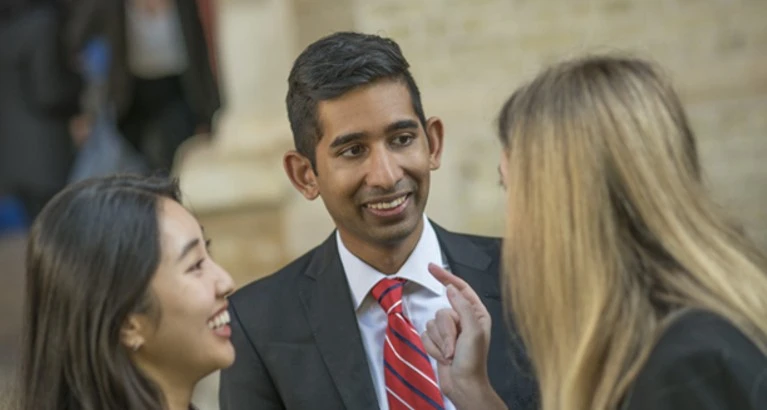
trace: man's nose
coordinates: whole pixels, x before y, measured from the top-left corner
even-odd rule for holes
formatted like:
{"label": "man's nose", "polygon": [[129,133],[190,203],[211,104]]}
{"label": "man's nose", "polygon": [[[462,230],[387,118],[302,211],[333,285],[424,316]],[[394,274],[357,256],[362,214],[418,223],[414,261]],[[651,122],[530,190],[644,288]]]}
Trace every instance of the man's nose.
{"label": "man's nose", "polygon": [[368,162],[367,176],[366,181],[369,186],[389,190],[393,189],[398,181],[402,178],[402,170],[393,154],[387,150],[383,149],[379,149],[371,153]]}

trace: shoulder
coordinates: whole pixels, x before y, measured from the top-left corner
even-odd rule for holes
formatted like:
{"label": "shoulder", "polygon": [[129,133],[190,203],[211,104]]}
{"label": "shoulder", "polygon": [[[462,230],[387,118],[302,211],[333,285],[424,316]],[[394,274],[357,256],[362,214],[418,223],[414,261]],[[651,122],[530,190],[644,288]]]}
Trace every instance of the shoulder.
{"label": "shoulder", "polygon": [[230,298],[230,302],[237,305],[264,298],[269,299],[279,298],[281,292],[295,288],[297,281],[305,272],[307,268],[318,252],[318,249],[322,246],[318,246],[288,264],[279,270],[262,278],[249,283],[237,290]]}
{"label": "shoulder", "polygon": [[756,345],[730,321],[711,312],[699,310],[690,310],[671,322],[660,337],[648,361],[648,365],[678,358],[694,356],[708,356],[712,355],[721,356],[725,359],[737,359],[742,356],[764,356]]}
{"label": "shoulder", "polygon": [[500,237],[485,236],[473,234],[461,233],[455,233],[453,234],[470,242],[479,247],[490,250],[499,251],[501,246],[502,241]]}
{"label": "shoulder", "polygon": [[[731,322],[710,312],[696,310],[684,313],[665,329],[636,380],[631,395],[631,401],[662,409],[664,405],[684,406],[694,404],[703,398],[715,408],[763,408],[753,406],[767,406],[767,356]],[[644,406],[638,407],[630,406],[629,409],[650,408]],[[722,403],[724,407],[718,407],[714,403]]]}
{"label": "shoulder", "polygon": [[[247,336],[250,344],[257,344],[275,338],[283,338],[297,327],[303,326],[303,307],[301,295],[302,284],[309,278],[304,274],[317,259],[318,250],[321,246],[310,251],[279,270],[261,279],[252,282],[242,287],[229,297],[229,309],[232,316],[233,332],[238,331]],[[285,317],[292,318],[289,328],[285,326]]]}
{"label": "shoulder", "polygon": [[334,256],[337,257],[334,235],[330,235],[323,243],[312,249],[279,270],[269,275],[245,285],[236,291],[229,299],[232,312],[241,320],[247,322],[258,323],[271,317],[279,317],[282,315],[264,315],[264,312],[285,311],[291,311],[300,308],[299,293],[307,280],[314,280],[310,276],[325,268]]}
{"label": "shoulder", "polygon": [[501,247],[502,240],[498,237],[480,235],[454,232],[446,229],[442,227],[433,221],[429,220],[433,227],[438,238],[442,244],[463,246],[467,245],[476,247],[486,252],[493,254],[499,254]]}

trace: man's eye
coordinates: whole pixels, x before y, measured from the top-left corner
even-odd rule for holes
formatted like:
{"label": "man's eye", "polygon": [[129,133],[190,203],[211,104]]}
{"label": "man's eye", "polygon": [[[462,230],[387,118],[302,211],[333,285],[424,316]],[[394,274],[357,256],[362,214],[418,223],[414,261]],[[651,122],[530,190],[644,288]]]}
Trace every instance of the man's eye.
{"label": "man's eye", "polygon": [[406,135],[401,135],[394,138],[393,140],[393,144],[399,146],[406,146],[410,144],[415,138],[415,136],[408,134],[404,134]]}
{"label": "man's eye", "polygon": [[363,152],[363,147],[358,145],[357,145],[349,147],[341,152],[341,155],[345,157],[355,157],[361,155]]}

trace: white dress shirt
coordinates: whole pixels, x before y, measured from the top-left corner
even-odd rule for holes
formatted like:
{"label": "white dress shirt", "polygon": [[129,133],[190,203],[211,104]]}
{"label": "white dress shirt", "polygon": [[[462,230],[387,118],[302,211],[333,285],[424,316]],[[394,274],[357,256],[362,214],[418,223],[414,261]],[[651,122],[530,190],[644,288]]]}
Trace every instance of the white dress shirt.
{"label": "white dress shirt", "polygon": [[[387,327],[387,316],[376,300],[370,295],[370,291],[381,279],[398,277],[408,280],[404,287],[402,304],[404,313],[419,333],[425,332],[427,322],[435,317],[436,312],[443,308],[451,308],[446,293],[446,288],[428,272],[428,264],[433,263],[446,267],[436,233],[424,214],[424,228],[415,249],[398,272],[393,275],[386,275],[378,271],[354,255],[346,248],[337,231],[336,239],[342,264],[351,290],[352,298],[356,311],[356,315],[379,405],[382,410],[389,410],[385,384],[383,358],[385,334]],[[454,405],[443,395],[446,410],[455,410]],[[436,361],[430,357],[430,361],[436,375]]]}

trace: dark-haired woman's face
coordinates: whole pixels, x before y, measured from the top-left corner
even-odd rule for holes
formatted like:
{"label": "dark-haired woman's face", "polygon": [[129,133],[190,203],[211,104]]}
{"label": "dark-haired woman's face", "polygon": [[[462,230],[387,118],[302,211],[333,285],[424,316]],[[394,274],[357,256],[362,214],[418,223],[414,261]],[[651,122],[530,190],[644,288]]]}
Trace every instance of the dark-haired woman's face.
{"label": "dark-haired woman's face", "polygon": [[229,274],[211,259],[202,230],[196,219],[182,205],[170,200],[162,200],[159,213],[160,242],[162,254],[158,269],[151,283],[151,293],[159,311],[159,320],[148,315],[141,319],[144,342],[135,355],[139,365],[150,370],[149,372],[165,376],[199,378],[218,369],[228,367],[234,361],[234,350],[230,340],[230,330],[226,296],[233,290],[233,281]]}

